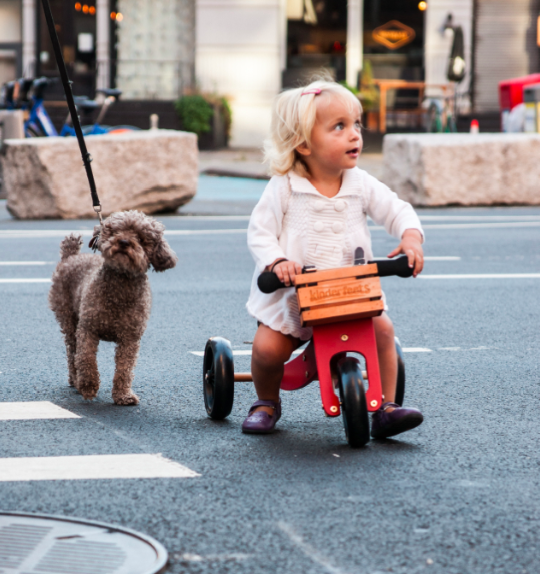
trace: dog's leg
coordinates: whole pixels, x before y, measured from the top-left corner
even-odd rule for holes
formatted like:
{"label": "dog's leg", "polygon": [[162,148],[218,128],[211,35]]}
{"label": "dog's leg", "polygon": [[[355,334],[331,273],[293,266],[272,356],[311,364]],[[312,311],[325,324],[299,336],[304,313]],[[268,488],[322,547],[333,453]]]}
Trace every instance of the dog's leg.
{"label": "dog's leg", "polygon": [[76,348],[76,326],[77,324],[76,319],[72,319],[67,325],[64,325],[64,337],[66,348],[67,360],[68,364],[69,384],[71,386],[76,386],[77,374],[75,362]]}
{"label": "dog's leg", "polygon": [[97,351],[99,343],[99,338],[91,333],[79,329],[77,333],[75,361],[75,366],[77,374],[77,381],[75,386],[86,400],[92,400],[97,394],[100,384],[100,378],[97,363]]}
{"label": "dog's leg", "polygon": [[131,387],[134,375],[134,371],[141,342],[137,341],[118,342],[115,355],[116,368],[113,383],[112,397],[115,403],[119,405],[137,405],[139,402],[139,397],[133,393]]}

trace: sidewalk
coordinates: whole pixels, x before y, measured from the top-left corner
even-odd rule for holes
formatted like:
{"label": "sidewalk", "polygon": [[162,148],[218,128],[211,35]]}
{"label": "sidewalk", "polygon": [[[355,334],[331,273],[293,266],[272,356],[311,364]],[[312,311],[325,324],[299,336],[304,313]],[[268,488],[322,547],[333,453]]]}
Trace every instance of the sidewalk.
{"label": "sidewalk", "polygon": [[[214,151],[203,151],[199,152],[199,171],[204,174],[209,175],[263,179],[269,179],[266,168],[263,164],[263,156],[260,150],[253,148],[246,149],[226,149]],[[381,153],[367,153],[361,155],[358,161],[358,166],[380,180],[382,175],[383,158]]]}

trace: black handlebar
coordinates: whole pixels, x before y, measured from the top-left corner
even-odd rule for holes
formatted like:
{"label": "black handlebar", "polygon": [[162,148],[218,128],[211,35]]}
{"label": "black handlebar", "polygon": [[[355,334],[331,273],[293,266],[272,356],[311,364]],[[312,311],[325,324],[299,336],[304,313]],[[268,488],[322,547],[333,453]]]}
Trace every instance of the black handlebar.
{"label": "black handlebar", "polygon": [[[413,268],[409,267],[407,256],[402,256],[396,259],[378,260],[367,262],[370,264],[377,264],[378,276],[382,277],[393,276],[398,276],[404,278],[412,276],[413,272]],[[286,288],[286,284],[282,283],[274,272],[263,272],[258,278],[257,284],[262,293],[268,294],[272,293],[282,288]]]}

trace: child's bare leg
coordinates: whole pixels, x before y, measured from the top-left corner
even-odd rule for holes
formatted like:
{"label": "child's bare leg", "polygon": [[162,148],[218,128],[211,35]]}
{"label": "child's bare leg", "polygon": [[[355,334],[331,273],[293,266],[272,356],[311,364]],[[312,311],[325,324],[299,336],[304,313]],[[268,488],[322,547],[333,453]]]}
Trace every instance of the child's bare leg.
{"label": "child's bare leg", "polygon": [[[301,345],[301,341],[291,336],[283,334],[261,324],[256,333],[253,344],[252,363],[252,375],[257,395],[259,400],[265,400],[278,401],[280,386],[284,371],[284,364],[290,357],[293,351]],[[262,406],[257,408],[254,412],[262,410],[272,416],[272,408]]]}
{"label": "child's bare leg", "polygon": [[397,381],[397,354],[395,346],[394,331],[392,322],[386,313],[383,314],[373,319],[378,353],[382,390],[384,397],[384,402],[394,402],[395,398]]}

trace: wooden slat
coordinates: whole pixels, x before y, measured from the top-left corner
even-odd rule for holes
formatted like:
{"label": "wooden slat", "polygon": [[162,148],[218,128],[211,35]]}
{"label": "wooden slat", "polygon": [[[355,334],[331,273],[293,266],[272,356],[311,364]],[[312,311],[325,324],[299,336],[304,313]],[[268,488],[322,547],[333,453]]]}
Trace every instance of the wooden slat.
{"label": "wooden slat", "polygon": [[297,287],[313,283],[317,283],[321,281],[327,281],[353,277],[363,277],[369,275],[377,275],[378,269],[376,264],[371,264],[367,265],[362,265],[338,268],[330,269],[297,275],[295,276],[294,283]]}
{"label": "wooden slat", "polygon": [[379,277],[370,277],[372,278],[355,279],[341,279],[337,281],[329,281],[320,283],[315,286],[300,287],[297,291],[298,300],[300,309],[310,308],[312,310],[317,307],[338,304],[340,305],[356,301],[368,300],[376,297],[380,298],[382,294]]}
{"label": "wooden slat", "polygon": [[302,326],[312,326],[341,321],[367,318],[380,315],[384,309],[384,303],[381,299],[377,301],[373,301],[336,306],[319,308],[314,310],[307,310],[301,313]]}

